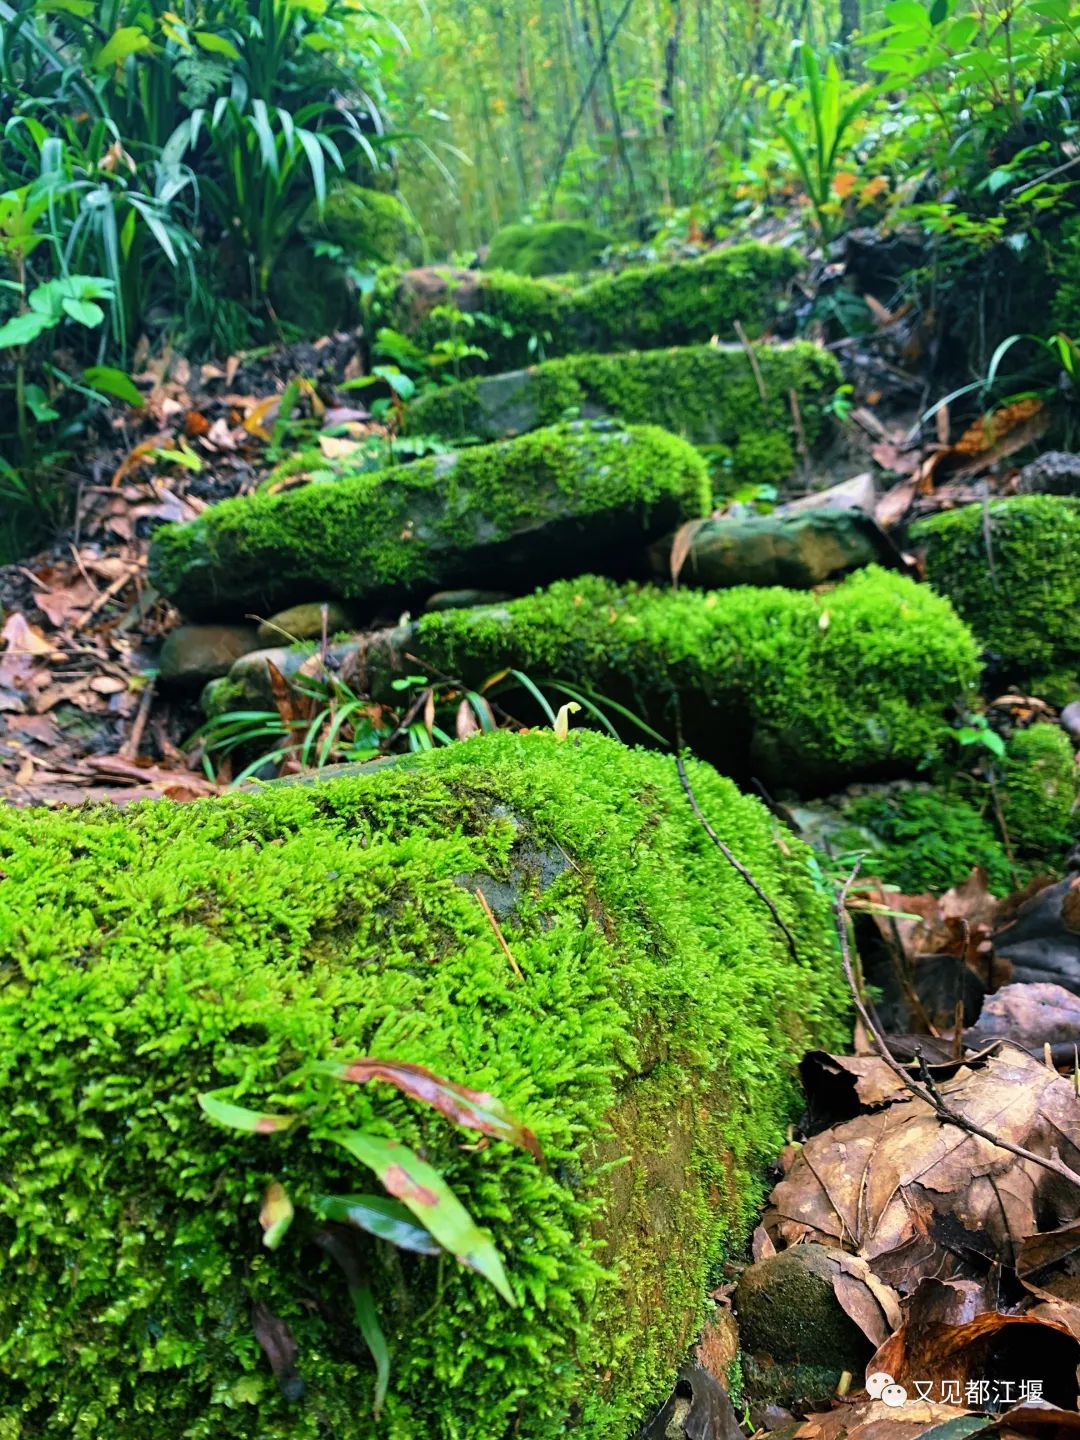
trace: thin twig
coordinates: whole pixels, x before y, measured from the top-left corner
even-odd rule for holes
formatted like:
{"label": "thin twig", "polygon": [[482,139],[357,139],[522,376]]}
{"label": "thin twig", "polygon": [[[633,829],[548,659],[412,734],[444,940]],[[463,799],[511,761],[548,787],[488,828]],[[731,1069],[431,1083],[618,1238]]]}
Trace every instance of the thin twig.
{"label": "thin twig", "polygon": [[768,394],[758,360],[743,326],[739,320],[734,320],[733,327],[742,347],[748,358],[757,386],[763,406],[768,406]]}
{"label": "thin twig", "polygon": [[484,911],[498,941],[506,956],[516,977],[520,980],[524,980],[523,974],[504,936],[488,901],[479,885],[475,890],[475,894]]}
{"label": "thin twig", "polygon": [[107,602],[129,584],[137,573],[137,567],[133,566],[128,571],[111,582],[107,588],[99,593],[85,612],[72,626],[72,630],[76,632],[83,628],[97,612],[101,610]]}
{"label": "thin twig", "polygon": [[146,684],[141,695],[138,709],[130,734],[120,748],[119,754],[123,759],[136,760],[139,748],[152,705],[155,687],[155,680],[151,679]]}
{"label": "thin twig", "polygon": [[901,1082],[906,1089],[930,1108],[938,1118],[1038,1166],[1046,1169],[1080,1188],[1080,1175],[1057,1158],[1042,1156],[1002,1138],[979,1126],[955,1110],[914,1080],[910,1074],[892,1055],[884,1035],[872,1017],[862,997],[854,972],[848,939],[846,903],[849,891],[859,872],[861,862],[857,862],[837,894],[834,912],[845,976],[858,1014],[882,1060]]}
{"label": "thin twig", "polygon": [[799,963],[795,939],[772,899],[765,892],[752,875],[714,831],[699,807],[681,755],[676,755],[676,762],[680,780],[696,816],[707,834],[726,859],[767,907],[774,920],[786,938],[793,961]]}

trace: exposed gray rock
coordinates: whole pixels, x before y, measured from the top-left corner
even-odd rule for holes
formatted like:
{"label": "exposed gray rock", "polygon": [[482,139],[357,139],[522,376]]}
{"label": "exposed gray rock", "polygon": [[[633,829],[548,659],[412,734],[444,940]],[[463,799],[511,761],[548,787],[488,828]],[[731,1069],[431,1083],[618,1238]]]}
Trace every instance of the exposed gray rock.
{"label": "exposed gray rock", "polygon": [[1017,490],[1023,494],[1038,493],[1060,495],[1080,495],[1080,454],[1068,452],[1050,451],[1038,457],[1020,470],[1017,481]]}
{"label": "exposed gray rock", "polygon": [[326,633],[328,637],[353,628],[353,619],[349,609],[335,601],[298,604],[273,615],[259,625],[257,633],[260,645],[271,647],[295,641],[321,638],[323,633],[323,603],[326,603]]}
{"label": "exposed gray rock", "polygon": [[160,679],[165,684],[180,687],[197,688],[216,678],[226,675],[237,659],[259,647],[255,626],[233,625],[183,625],[172,631],[163,644],[159,664]]}
{"label": "exposed gray rock", "polygon": [[[898,568],[899,559],[890,541],[871,518],[855,508],[812,507],[793,513],[723,517],[705,521],[694,531],[680,577],[682,583],[713,589],[745,584],[806,589],[872,563]],[[651,547],[650,558],[655,575],[669,577],[674,535],[669,535]]]}

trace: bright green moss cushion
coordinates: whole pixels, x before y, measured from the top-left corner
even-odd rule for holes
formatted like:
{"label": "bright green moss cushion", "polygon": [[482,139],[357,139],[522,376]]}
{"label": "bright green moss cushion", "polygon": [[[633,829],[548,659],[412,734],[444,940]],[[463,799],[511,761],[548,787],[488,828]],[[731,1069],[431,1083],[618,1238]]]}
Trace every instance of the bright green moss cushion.
{"label": "bright green moss cushion", "polygon": [[501,270],[527,276],[559,275],[593,268],[613,241],[611,234],[585,221],[552,221],[532,224],[514,224],[503,227],[492,237],[483,268],[487,270]]}
{"label": "bright green moss cushion", "polygon": [[1080,500],[1067,497],[1035,495],[991,500],[986,507],[976,503],[920,521],[911,528],[912,540],[925,551],[927,576],[933,586],[948,597],[984,645],[1004,680],[1080,663]]}
{"label": "bright green moss cushion", "polygon": [[[700,763],[688,767],[704,813],[771,897],[799,942],[795,962],[768,911],[706,837],[680,788],[672,758],[575,732],[561,744],[549,733],[489,736],[314,786],[282,786],[183,807],[162,803],[64,813],[0,811],[0,1246],[0,1434],[7,1440],[484,1440],[574,1435],[621,1440],[667,1388],[700,1317],[706,1285],[722,1252],[744,1234],[791,1109],[794,1065],[807,1045],[838,1043],[842,999],[827,902],[801,844],[778,833],[766,809]],[[381,1423],[372,1421],[373,1367],[353,1322],[344,1278],[320,1246],[313,1196],[378,1191],[376,1180],[327,1136],[355,1127],[421,1150],[499,1247],[518,1309],[471,1270],[352,1236],[355,1271],[372,1286],[391,1350],[391,1383]],[[547,1161],[465,1130],[385,1084],[343,1085],[309,1066],[368,1055],[412,1062],[497,1097],[537,1135]],[[246,1135],[212,1125],[195,1098],[213,1087],[248,1108],[297,1117],[285,1133]],[[257,1213],[269,1181],[286,1187],[298,1216],[277,1252],[262,1246]],[[258,1346],[252,1318],[296,1341],[283,1393]],[[484,891],[521,978],[474,893]]]}
{"label": "bright green moss cushion", "polygon": [[623,588],[591,576],[555,584],[545,592],[501,606],[423,616],[413,643],[414,652],[443,672],[478,680],[509,664],[525,671],[538,684],[549,678],[592,689],[634,709],[673,737],[677,709],[687,741],[730,773],[768,776],[773,783],[804,788],[860,773],[903,773],[937,756],[948,735],[946,715],[953,702],[968,697],[978,675],[976,642],[945,600],[906,578],[870,566],[824,594],[747,586],[712,592]]}
{"label": "bright green moss cushion", "polygon": [[383,273],[370,303],[373,324],[387,326],[409,335],[424,352],[438,342],[462,336],[462,323],[452,315],[453,306],[472,315],[467,339],[486,352],[486,358],[472,357],[463,364],[467,372],[497,373],[527,365],[533,361],[583,351],[611,352],[634,348],[648,349],[707,342],[714,336],[734,340],[736,320],[754,337],[773,320],[784,292],[801,265],[796,253],[786,248],[749,242],[717,250],[699,259],[637,265],[577,287],[500,271],[473,272],[431,269]]}
{"label": "bright green moss cushion", "polygon": [[191,617],[272,612],[289,604],[325,595],[374,608],[480,580],[489,588],[519,588],[589,567],[625,573],[643,560],[644,545],[684,519],[705,513],[711,495],[704,461],[688,443],[653,426],[619,427],[601,424],[552,427],[514,440],[421,460],[389,470],[349,475],[345,460],[337,480],[224,501],[188,524],[164,527],[154,538],[149,568],[154,585]]}
{"label": "bright green moss cushion", "polygon": [[657,423],[697,444],[727,447],[734,479],[772,483],[788,478],[795,466],[797,445],[790,395],[795,392],[805,443],[813,450],[827,433],[825,405],[842,379],[835,359],[819,347],[806,343],[756,347],[755,355],[766,397],[764,401],[750,359],[741,347],[701,346],[610,355],[573,355],[503,375],[473,378],[433,392],[412,403],[407,412],[407,431],[450,438],[471,437],[488,440],[521,433],[565,419],[570,414],[612,416],[629,423]]}

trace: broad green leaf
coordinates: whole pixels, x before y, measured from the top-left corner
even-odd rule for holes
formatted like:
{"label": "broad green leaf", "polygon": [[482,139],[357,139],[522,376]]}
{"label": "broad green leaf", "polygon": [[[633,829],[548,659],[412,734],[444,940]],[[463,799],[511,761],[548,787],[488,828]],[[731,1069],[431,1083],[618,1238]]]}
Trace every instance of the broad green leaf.
{"label": "broad green leaf", "polygon": [[438,1076],[423,1066],[403,1061],[365,1057],[349,1063],[319,1062],[313,1067],[316,1071],[346,1082],[362,1084],[375,1080],[391,1084],[407,1095],[439,1111],[456,1124],[504,1140],[542,1159],[542,1152],[534,1134],[513,1117],[502,1102],[489,1093],[475,1091]]}
{"label": "broad green leaf", "polygon": [[265,1192],[259,1220],[264,1232],[263,1243],[266,1248],[273,1250],[277,1248],[291,1225],[295,1214],[294,1206],[283,1186],[275,1180],[269,1184]]}
{"label": "broad green leaf", "polygon": [[239,52],[233,44],[226,37],[207,31],[195,31],[193,37],[198,45],[206,52],[223,56],[233,61],[239,61],[241,57]]}
{"label": "broad green leaf", "polygon": [[388,1192],[401,1201],[447,1251],[488,1280],[509,1305],[517,1306],[499,1254],[487,1232],[478,1226],[438,1172],[399,1142],[357,1131],[338,1131],[325,1137],[340,1145],[358,1160],[372,1169]]}
{"label": "broad green leaf", "polygon": [[36,422],[40,424],[50,422],[60,418],[59,413],[49,404],[47,396],[41,386],[34,384],[26,385],[25,394],[26,403]]}
{"label": "broad green leaf", "polygon": [[94,389],[122,400],[135,407],[141,407],[144,403],[145,398],[128,375],[123,370],[106,366],[94,366],[86,369],[83,374],[84,381]]}
{"label": "broad green leaf", "polygon": [[885,19],[891,25],[901,27],[913,27],[928,31],[931,26],[930,16],[925,7],[916,0],[893,0],[885,9]]}
{"label": "broad green leaf", "polygon": [[57,323],[54,317],[29,310],[23,314],[12,317],[0,327],[0,349],[28,344]]}
{"label": "broad green leaf", "polygon": [[92,0],[45,0],[34,7],[39,13],[47,15],[62,13],[70,14],[81,19],[89,18],[94,12],[95,7]]}
{"label": "broad green leaf", "polygon": [[79,300],[68,297],[62,300],[62,307],[65,314],[74,321],[88,328],[93,328],[101,324],[105,317],[104,312],[100,306],[91,301]]}
{"label": "broad green leaf", "polygon": [[400,1248],[428,1255],[439,1254],[440,1248],[426,1229],[415,1224],[408,1209],[398,1201],[385,1196],[369,1195],[317,1196],[311,1202],[314,1213],[322,1219],[355,1226]]}
{"label": "broad green leaf", "polygon": [[208,1117],[223,1127],[249,1133],[269,1134],[287,1130],[296,1122],[296,1116],[261,1113],[221,1100],[215,1092],[206,1092],[198,1096],[198,1103]]}
{"label": "broad green leaf", "polygon": [[379,1322],[377,1310],[371,1289],[366,1285],[354,1285],[349,1287],[357,1324],[373,1358],[376,1368],[376,1383],[373,1404],[374,1418],[379,1418],[388,1388],[390,1369],[389,1351],[384,1333]]}
{"label": "broad green leaf", "polygon": [[93,61],[94,68],[102,70],[121,63],[134,54],[154,49],[151,39],[142,29],[136,26],[120,27],[96,54]]}

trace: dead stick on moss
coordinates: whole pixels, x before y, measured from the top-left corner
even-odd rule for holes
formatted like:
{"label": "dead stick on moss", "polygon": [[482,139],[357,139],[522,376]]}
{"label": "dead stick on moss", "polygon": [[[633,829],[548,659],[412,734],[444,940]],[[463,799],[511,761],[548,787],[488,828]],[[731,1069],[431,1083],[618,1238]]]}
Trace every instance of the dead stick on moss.
{"label": "dead stick on moss", "polygon": [[794,937],[773,901],[757,882],[749,871],[714,831],[699,807],[681,755],[676,755],[676,763],[680,779],[694,812],[706,833],[731,865],[767,907],[777,925],[786,937],[793,961],[798,962],[797,946]]}
{"label": "dead stick on moss", "polygon": [[757,356],[740,321],[735,319],[733,327],[749,361],[757,386],[763,406],[768,406],[768,395],[767,391]]}
{"label": "dead stick on moss", "polygon": [[511,951],[488,901],[481,888],[477,886],[475,893],[484,911],[498,941],[506,956],[516,977],[520,980],[524,980],[523,974]]}
{"label": "dead stick on moss", "polygon": [[1002,1138],[979,1126],[946,1104],[936,1091],[932,1093],[917,1082],[893,1056],[884,1035],[873,1018],[862,997],[854,972],[848,938],[846,904],[849,891],[860,870],[861,862],[857,862],[837,894],[834,910],[845,976],[858,1014],[881,1058],[907,1090],[929,1107],[939,1119],[1055,1174],[1080,1188],[1080,1175],[1054,1156],[1044,1157]]}

